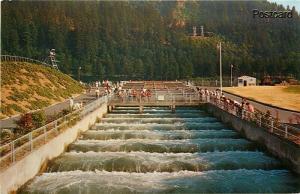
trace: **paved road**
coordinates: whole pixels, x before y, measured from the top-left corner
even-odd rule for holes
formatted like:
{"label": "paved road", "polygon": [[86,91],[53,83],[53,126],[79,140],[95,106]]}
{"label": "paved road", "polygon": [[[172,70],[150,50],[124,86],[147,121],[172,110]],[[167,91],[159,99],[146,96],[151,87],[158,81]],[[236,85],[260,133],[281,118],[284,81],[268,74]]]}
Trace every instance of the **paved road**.
{"label": "paved road", "polygon": [[[69,107],[69,100],[66,100],[66,101],[52,105],[48,107],[44,108],[45,114],[48,116],[53,115],[58,113],[64,109],[68,109]],[[16,122],[17,121],[20,119],[20,115],[16,115],[18,116],[11,117],[3,120],[0,120],[0,128],[13,128],[17,127]],[[83,102],[84,104],[95,99],[95,92],[90,92],[92,93],[82,94],[74,98],[74,104],[77,102]]]}

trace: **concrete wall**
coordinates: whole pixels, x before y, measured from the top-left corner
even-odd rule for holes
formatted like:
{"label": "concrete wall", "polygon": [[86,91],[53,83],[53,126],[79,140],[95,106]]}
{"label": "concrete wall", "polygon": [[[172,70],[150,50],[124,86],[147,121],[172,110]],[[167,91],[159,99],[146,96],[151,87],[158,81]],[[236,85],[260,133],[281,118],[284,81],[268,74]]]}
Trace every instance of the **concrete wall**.
{"label": "concrete wall", "polygon": [[1,194],[6,194],[17,190],[21,186],[38,174],[40,170],[46,162],[58,156],[64,152],[66,147],[71,143],[77,139],[79,133],[88,130],[90,126],[94,124],[97,117],[100,117],[107,112],[107,105],[105,102],[101,107],[94,111],[78,122],[72,127],[66,130],[58,136],[53,139],[46,144],[35,150],[27,156],[10,167],[4,171],[0,175],[0,184]]}
{"label": "concrete wall", "polygon": [[243,135],[248,139],[256,142],[267,149],[270,153],[282,160],[289,168],[298,174],[300,174],[300,146],[294,143],[270,133],[264,129],[259,127],[253,123],[248,122],[226,112],[221,109],[210,104],[206,104],[205,107],[208,112],[212,114],[223,122],[231,126]]}

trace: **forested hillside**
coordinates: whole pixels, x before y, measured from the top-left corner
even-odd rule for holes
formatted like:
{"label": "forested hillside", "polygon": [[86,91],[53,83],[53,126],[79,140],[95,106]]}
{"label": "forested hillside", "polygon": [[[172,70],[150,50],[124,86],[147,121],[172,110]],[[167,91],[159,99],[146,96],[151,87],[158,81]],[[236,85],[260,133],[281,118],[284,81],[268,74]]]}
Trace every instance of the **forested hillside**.
{"label": "forested hillside", "polygon": [[[77,78],[78,68],[82,66],[81,75],[86,80],[107,79],[177,79],[201,76],[214,76],[218,74],[218,52],[216,46],[221,39],[224,46],[223,58],[224,72],[227,76],[230,72],[230,64],[234,64],[234,70],[236,74],[247,74],[259,76],[264,74],[279,75],[293,75],[300,78],[300,17],[293,8],[293,19],[252,19],[252,9],[269,10],[281,10],[285,8],[264,1],[230,2],[215,1],[163,2],[106,2],[76,1],[38,2],[1,2],[2,54],[18,55],[43,60],[51,48],[55,48],[61,70]],[[215,36],[203,38],[193,38],[189,36],[192,31],[192,26],[200,26],[204,25],[205,31],[213,32]]]}

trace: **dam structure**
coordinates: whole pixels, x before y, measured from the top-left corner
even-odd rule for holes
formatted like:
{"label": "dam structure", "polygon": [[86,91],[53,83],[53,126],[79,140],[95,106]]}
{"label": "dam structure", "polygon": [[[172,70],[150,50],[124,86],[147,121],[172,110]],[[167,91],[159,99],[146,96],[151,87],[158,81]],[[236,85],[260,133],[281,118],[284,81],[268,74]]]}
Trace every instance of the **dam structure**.
{"label": "dam structure", "polygon": [[285,168],[281,161],[266,152],[256,144],[242,137],[232,128],[224,124],[217,119],[198,107],[177,107],[174,113],[170,107],[154,107],[145,106],[141,114],[139,106],[115,106],[110,112],[88,130],[80,134],[77,140],[70,144],[65,152],[50,162],[46,170],[34,178],[21,188],[17,193],[62,193],[66,194],[81,193],[180,193],[238,192],[242,193],[249,192],[256,193],[265,192],[269,193],[276,192],[284,193],[300,192],[300,177]]}
{"label": "dam structure", "polygon": [[177,81],[169,82],[145,81],[143,82],[129,82],[123,85],[123,89],[101,97],[95,97],[92,101],[62,117],[43,126],[7,144],[1,146],[0,171],[0,193],[50,194],[71,194],[76,193],[87,194],[110,193],[250,193],[300,193],[300,166],[299,131],[284,124],[276,122],[269,118],[243,111],[211,96],[203,95],[192,86]]}

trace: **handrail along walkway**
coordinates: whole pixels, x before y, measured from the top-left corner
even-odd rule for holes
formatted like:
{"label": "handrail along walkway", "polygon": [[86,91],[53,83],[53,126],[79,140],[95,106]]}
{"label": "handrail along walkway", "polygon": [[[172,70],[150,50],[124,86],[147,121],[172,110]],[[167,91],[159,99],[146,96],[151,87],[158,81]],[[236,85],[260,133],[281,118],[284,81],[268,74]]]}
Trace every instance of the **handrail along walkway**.
{"label": "handrail along walkway", "polygon": [[50,67],[52,67],[52,65],[50,65],[44,62],[37,60],[25,57],[18,56],[8,55],[1,55],[1,61],[7,61],[22,62],[26,62],[31,63],[38,64]]}
{"label": "handrail along walkway", "polygon": [[68,124],[75,119],[82,118],[99,107],[104,103],[108,101],[109,96],[104,96],[91,102],[83,107],[68,114],[39,128],[34,130],[27,134],[4,145],[0,146],[0,171],[13,164],[17,161],[23,158],[28,154],[32,152],[34,149],[39,147],[45,144],[65,130],[59,130]]}
{"label": "handrail along walkway", "polygon": [[[202,103],[209,103],[220,108],[225,111],[233,115],[249,122],[253,122],[260,127],[267,129],[269,132],[295,143],[300,146],[300,129],[283,123],[278,122],[276,119],[270,116],[267,118],[262,114],[257,112],[253,113],[243,109],[239,115],[237,109],[234,105],[231,109],[223,100],[214,98],[212,96],[208,97],[206,95],[202,96],[198,92],[182,93],[178,92],[173,94],[168,92],[162,93],[161,91],[160,93],[154,92],[154,95],[149,98],[144,96],[143,98],[139,96],[134,98],[126,96],[122,97],[114,96],[108,104],[114,105],[131,106],[160,106],[180,105],[187,106],[198,105]],[[161,95],[165,97],[162,99],[158,98]]]}
{"label": "handrail along walkway", "polygon": [[[59,134],[59,130],[58,129],[68,123],[68,119],[71,121],[77,118],[81,118],[83,117],[100,106],[105,102],[109,104],[121,104],[134,105],[141,104],[151,106],[151,101],[156,105],[163,104],[164,106],[173,104],[192,105],[203,103],[209,103],[233,115],[249,122],[253,122],[258,126],[267,130],[267,131],[287,140],[300,145],[299,129],[294,127],[277,122],[272,117],[266,118],[261,115],[244,110],[240,113],[235,107],[231,107],[223,101],[219,99],[211,98],[204,96],[204,97],[195,92],[193,93],[180,94],[180,93],[175,94],[157,93],[149,98],[148,97],[140,98],[134,98],[128,97],[124,98],[116,96],[117,95],[104,96],[88,104],[83,107],[64,116],[44,126],[34,130],[27,134],[15,140],[0,147],[0,152],[1,156],[0,161],[0,171],[4,162],[9,166],[19,159],[22,158],[34,150],[35,146],[41,146],[51,139],[51,134],[55,136]],[[164,96],[164,98],[160,98],[159,96]],[[1,153],[4,153],[3,157]],[[130,102],[135,102],[131,104]]]}
{"label": "handrail along walkway", "polygon": [[210,99],[209,97],[204,96],[204,99],[201,99],[204,101],[218,107],[223,110],[237,117],[247,121],[255,123],[258,126],[267,130],[268,132],[292,142],[300,146],[300,129],[299,129],[295,127],[278,122],[276,119],[270,116],[267,119],[264,115],[257,112],[252,113],[244,109],[242,109],[239,113],[235,106],[232,107],[220,99],[214,98]]}

